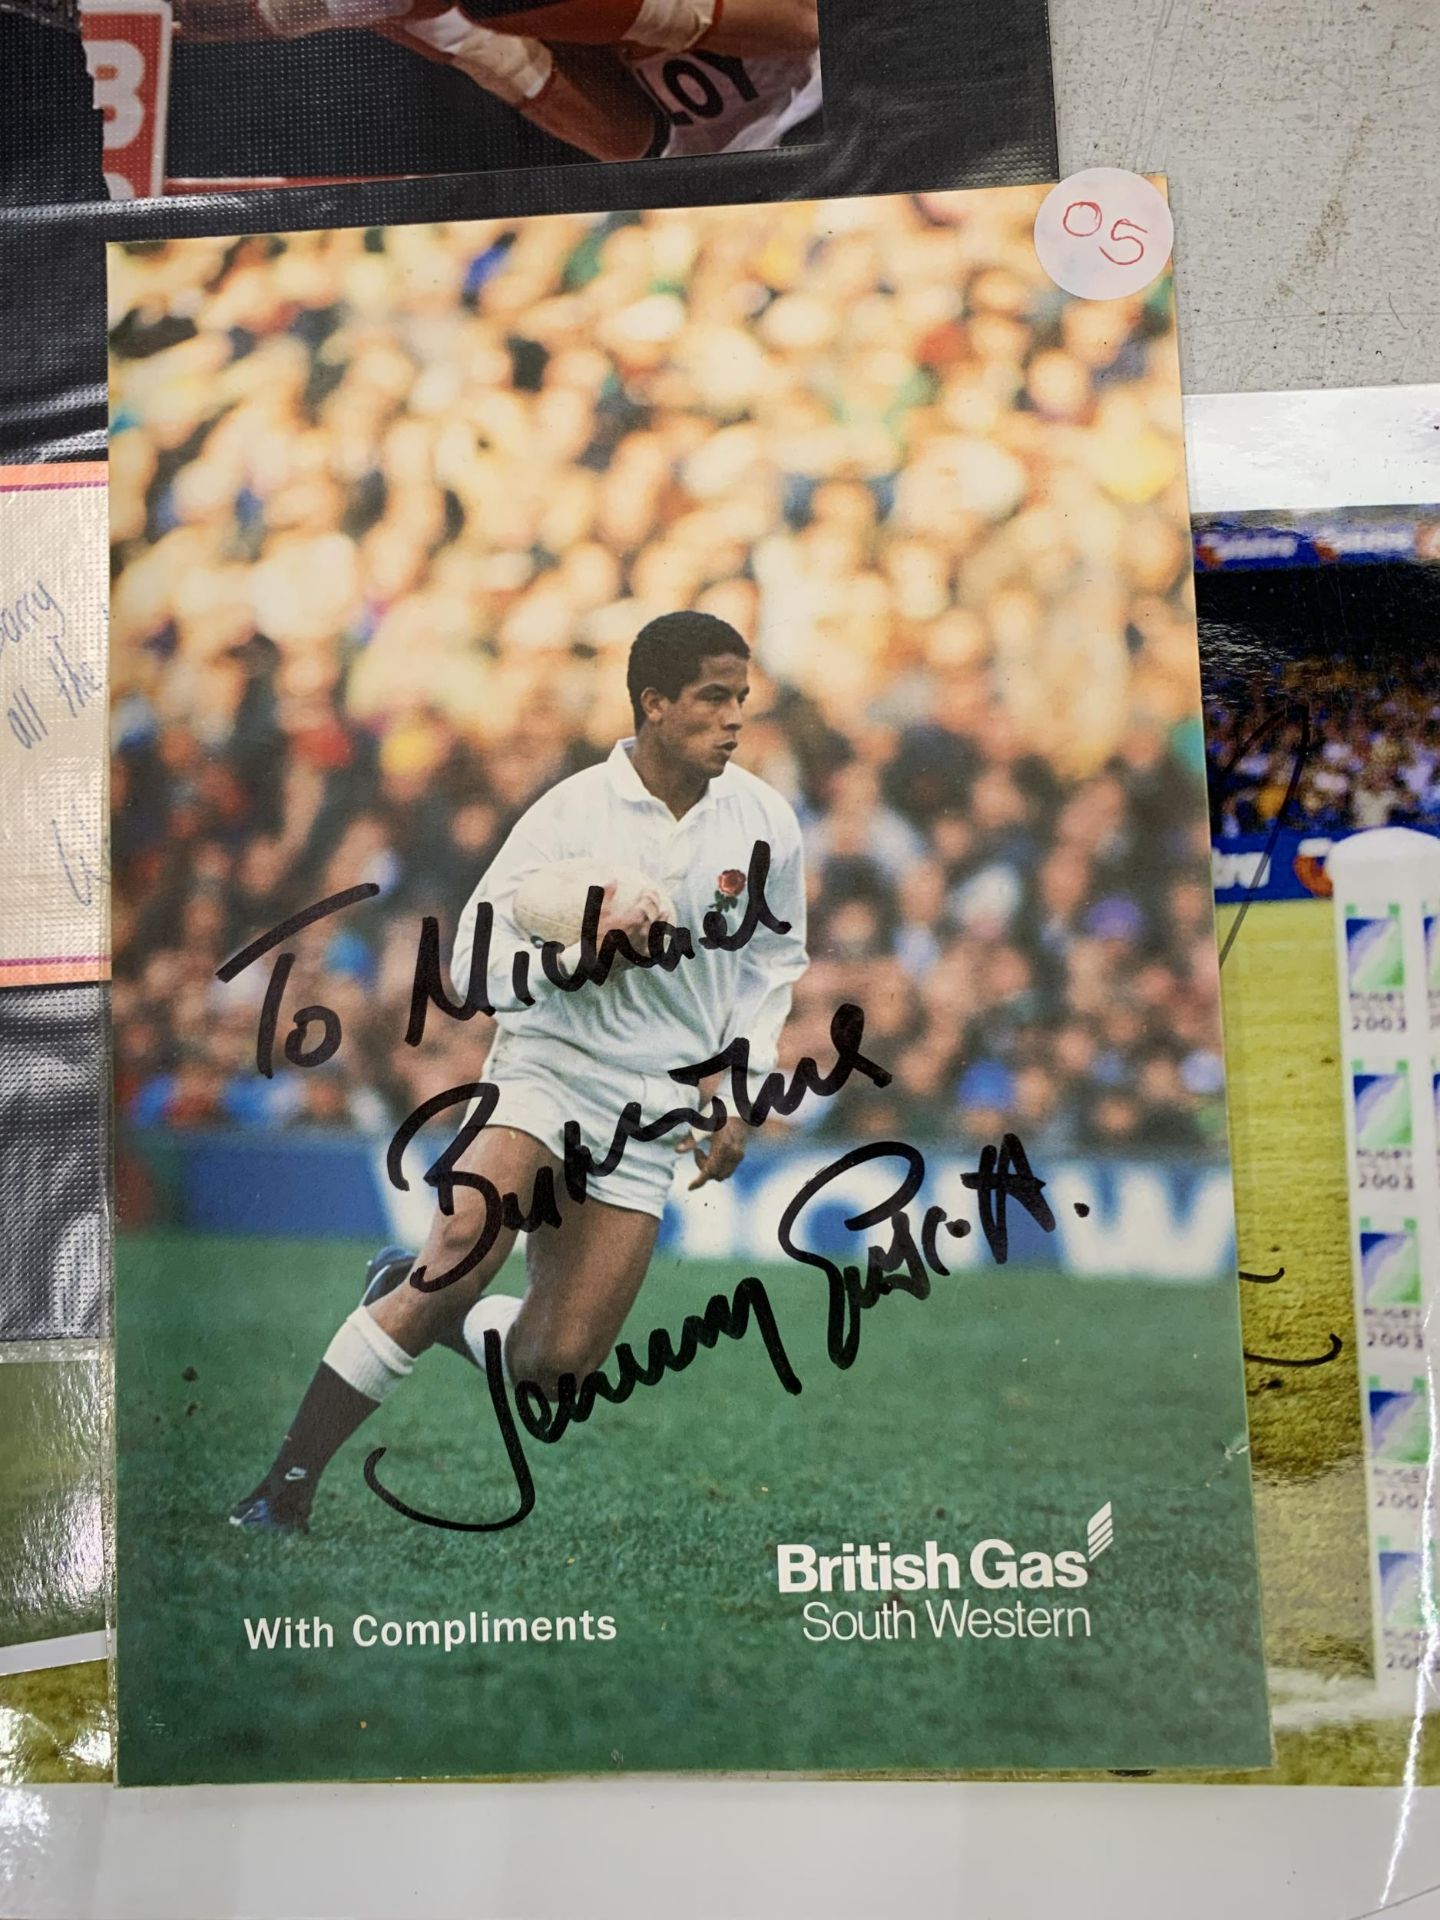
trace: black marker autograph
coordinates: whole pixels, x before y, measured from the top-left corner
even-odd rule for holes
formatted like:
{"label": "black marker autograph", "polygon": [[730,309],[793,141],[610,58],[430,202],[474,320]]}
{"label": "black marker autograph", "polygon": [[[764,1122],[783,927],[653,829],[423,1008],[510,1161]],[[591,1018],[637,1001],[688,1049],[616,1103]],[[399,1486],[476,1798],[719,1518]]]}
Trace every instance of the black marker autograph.
{"label": "black marker autograph", "polygon": [[[1297,724],[1301,732],[1282,802],[1274,817],[1260,863],[1242,898],[1239,910],[1220,949],[1219,966],[1224,966],[1251,905],[1268,873],[1278,840],[1296,796],[1313,745],[1309,708],[1298,700],[1266,715],[1244,738],[1218,772],[1221,779],[1228,778],[1245,754],[1283,728]],[[1257,1364],[1302,1369],[1324,1366],[1335,1360],[1344,1349],[1343,1338],[1333,1331],[1327,1336],[1327,1350],[1321,1354],[1293,1357],[1267,1355],[1244,1349],[1244,1360]],[[1239,1270],[1240,1280],[1261,1285],[1276,1284],[1286,1276],[1283,1265],[1272,1274]]]}
{"label": "black marker autograph", "polygon": [[[1340,1335],[1332,1331],[1328,1336],[1328,1350],[1321,1354],[1297,1357],[1286,1357],[1260,1354],[1244,1348],[1244,1359],[1259,1364],[1304,1369],[1325,1365],[1336,1359],[1343,1350],[1344,1342]],[[1273,1273],[1265,1274],[1239,1269],[1239,1276],[1242,1281],[1263,1285],[1276,1284],[1285,1277],[1286,1269],[1282,1266]]]}
{"label": "black marker autograph", "polygon": [[[227,984],[263,956],[308,927],[333,914],[379,894],[379,884],[363,883],[336,893],[292,915],[242,948],[216,969],[216,978]],[[285,1059],[298,1068],[313,1068],[324,1064],[338,1051],[342,1038],[341,1020],[333,1009],[317,1004],[298,1009],[284,1044]],[[282,1000],[294,963],[293,951],[280,954],[266,987],[257,1033],[256,1068],[266,1079],[274,1076],[273,1050]],[[323,1037],[307,1050],[306,1035],[310,1024],[320,1024]]]}
{"label": "black marker autograph", "polygon": [[[849,1151],[809,1180],[784,1210],[777,1237],[787,1259],[823,1273],[827,1284],[827,1352],[834,1367],[848,1370],[857,1356],[864,1314],[893,1292],[928,1299],[934,1277],[948,1277],[939,1236],[964,1237],[972,1226],[931,1205],[915,1233],[906,1210],[925,1180],[924,1157],[909,1143],[884,1140]],[[491,1533],[517,1524],[532,1511],[536,1494],[519,1430],[542,1444],[555,1444],[571,1426],[588,1420],[599,1400],[620,1405],[636,1390],[688,1369],[700,1351],[757,1331],[776,1378],[788,1394],[802,1392],[762,1280],[750,1275],[683,1322],[677,1340],[660,1328],[650,1333],[643,1361],[627,1342],[614,1350],[615,1375],[562,1376],[553,1403],[536,1383],[519,1383],[510,1402],[498,1335],[485,1335],[485,1377],[517,1492],[516,1510],[499,1521],[466,1522],[424,1513],[386,1488],[377,1477],[383,1447],[366,1458],[365,1479],[375,1493],[411,1520],[451,1530]],[[585,1144],[574,1120],[564,1127],[561,1176],[571,1200],[583,1204],[590,1179],[614,1172],[631,1140],[651,1141],[679,1127],[714,1132],[727,1123],[731,1113],[757,1127],[773,1112],[789,1116],[808,1097],[830,1099],[858,1075],[883,1089],[893,1076],[862,1053],[864,1011],[845,1002],[831,1016],[835,1063],[824,1072],[806,1055],[789,1077],[772,1071],[752,1096],[749,1085],[749,1041],[740,1037],[704,1061],[671,1070],[670,1077],[693,1088],[728,1075],[729,1105],[717,1090],[704,1108],[681,1104],[647,1123],[635,1102],[626,1106],[602,1155]],[[485,1215],[472,1246],[455,1266],[438,1276],[414,1269],[408,1283],[428,1292],[456,1283],[481,1263],[502,1229],[527,1232],[561,1224],[554,1169],[538,1173],[528,1204],[458,1163],[495,1111],[499,1090],[481,1080],[448,1089],[420,1103],[396,1131],[387,1152],[387,1177],[404,1192],[403,1155],[421,1128],[457,1103],[473,1103],[472,1113],[424,1175],[443,1214],[452,1214],[459,1187],[481,1194]],[[604,889],[588,891],[577,961],[567,972],[560,941],[542,943],[539,964],[554,988],[569,993],[606,980],[617,962],[671,972],[697,950],[689,929],[657,922],[639,953],[622,929],[598,936]],[[902,1161],[904,1174],[892,1195],[848,1219],[851,1232],[888,1227],[888,1240],[868,1247],[864,1266],[839,1265],[796,1238],[806,1208],[834,1182],[861,1165],[888,1157]],[[981,1230],[997,1265],[1009,1258],[1009,1204],[1018,1203],[1044,1231],[1054,1231],[1056,1219],[1018,1138],[1007,1133],[999,1147],[987,1146],[962,1184],[977,1196]],[[493,908],[481,903],[464,999],[454,1000],[444,983],[438,918],[422,921],[405,1041],[418,1046],[432,1005],[459,1022],[494,1010],[488,994]],[[741,922],[732,931],[718,909],[705,914],[699,947],[738,952],[763,926],[783,935],[790,924],[776,918],[765,896],[771,848],[758,840],[752,850]],[[379,894],[379,886],[365,882],[315,902],[254,939],[216,970],[226,983],[312,925]],[[316,1068],[335,1056],[344,1036],[336,1010],[314,1003],[296,1010],[283,1043],[284,1059],[298,1069]],[[256,1069],[271,1078],[280,1014],[295,955],[280,951],[267,984],[257,1030]],[[521,950],[511,960],[515,996],[530,1005],[530,952]]]}
{"label": "black marker autograph", "polygon": [[[528,1210],[513,1190],[502,1194],[488,1178],[458,1164],[495,1112],[500,1092],[491,1082],[479,1081],[452,1087],[422,1103],[396,1130],[386,1154],[387,1177],[400,1192],[410,1190],[401,1162],[417,1131],[449,1107],[473,1102],[471,1115],[423,1175],[445,1217],[453,1216],[457,1187],[480,1194],[485,1211],[477,1236],[463,1258],[439,1275],[430,1275],[421,1264],[413,1268],[407,1283],[423,1292],[436,1292],[467,1276],[484,1258],[503,1229],[526,1233],[562,1224],[554,1170],[544,1165],[535,1174]],[[670,1070],[669,1078],[692,1086],[728,1068],[733,1110],[749,1126],[760,1126],[772,1111],[792,1115],[806,1097],[833,1098],[858,1073],[880,1089],[890,1084],[891,1074],[861,1053],[865,1015],[858,1006],[845,1002],[832,1015],[830,1035],[835,1048],[835,1064],[822,1074],[812,1056],[802,1057],[788,1081],[780,1071],[769,1073],[753,1100],[748,1090],[749,1040],[742,1037],[703,1062]],[[620,1164],[630,1141],[652,1142],[679,1128],[714,1133],[728,1122],[730,1109],[717,1091],[706,1110],[680,1105],[645,1123],[639,1101],[625,1104],[607,1150],[599,1157],[583,1142],[578,1121],[567,1120],[563,1133],[561,1177],[570,1199],[578,1205],[586,1201],[589,1181],[612,1173]]]}
{"label": "black marker autograph", "polygon": [[[623,929],[615,928],[598,937],[604,890],[597,884],[588,890],[579,939],[579,958],[568,974],[561,963],[565,949],[558,940],[545,941],[539,945],[540,966],[546,978],[561,992],[574,993],[590,985],[603,985],[619,960],[634,968],[671,973],[701,950],[732,952],[743,950],[762,926],[783,936],[791,924],[776,917],[764,893],[771,863],[771,847],[759,839],[753,845],[743,891],[745,908],[735,929],[729,929],[722,910],[713,907],[705,912],[698,944],[688,928],[657,920],[648,930],[645,948],[638,952]],[[466,1022],[478,1012],[494,1015],[488,988],[495,911],[488,901],[479,903],[465,996],[457,1002],[446,989],[437,917],[428,915],[423,918],[405,1043],[417,1047],[423,1039],[428,1006],[434,1005],[451,1018]],[[531,952],[521,949],[511,957],[511,987],[523,1006],[535,1004],[530,988]]]}
{"label": "black marker autograph", "polygon": [[[618,961],[636,969],[672,972],[698,950],[736,952],[743,950],[762,927],[781,935],[790,932],[790,923],[776,916],[766,896],[772,849],[765,840],[755,840],[745,878],[741,919],[732,930],[718,906],[705,911],[698,943],[688,928],[657,920],[649,927],[645,948],[638,952],[622,928],[598,936],[604,889],[597,884],[588,890],[575,965],[568,973],[561,962],[566,949],[557,939],[539,943],[540,968],[558,991],[573,994],[590,985],[604,985]],[[423,1042],[428,1007],[433,1006],[459,1022],[495,1012],[488,989],[494,922],[494,906],[484,901],[478,907],[465,996],[456,1001],[445,985],[438,917],[429,914],[422,919],[405,1041],[414,1048]],[[252,941],[217,968],[215,977],[227,985],[246,969],[312,925],[381,893],[377,883],[364,883],[340,891],[295,913]],[[342,1022],[334,1009],[314,1003],[296,1010],[282,1050],[288,1063],[302,1069],[319,1067],[335,1056],[343,1040]],[[296,956],[288,950],[278,955],[265,991],[257,1033],[256,1066],[262,1076],[273,1079],[275,1042],[281,1006]],[[511,957],[511,984],[519,1003],[532,1007],[530,949],[519,949]],[[307,1045],[309,1027],[320,1026],[320,1038]]]}
{"label": "black marker autograph", "polygon": [[[786,1258],[824,1274],[827,1285],[826,1343],[829,1360],[839,1370],[849,1370],[857,1358],[863,1315],[891,1293],[904,1292],[921,1301],[929,1297],[933,1278],[949,1276],[939,1251],[940,1231],[961,1239],[971,1230],[968,1220],[948,1219],[939,1205],[927,1208],[917,1236],[906,1212],[926,1176],[923,1155],[910,1143],[882,1140],[846,1153],[807,1182],[786,1208],[776,1234]],[[628,1342],[616,1345],[613,1380],[602,1370],[560,1377],[553,1400],[534,1382],[520,1382],[508,1391],[500,1337],[492,1328],[484,1336],[486,1386],[514,1482],[516,1506],[501,1519],[466,1521],[429,1513],[406,1501],[381,1481],[378,1468],[388,1449],[376,1447],[364,1462],[365,1483],[387,1504],[412,1521],[450,1531],[480,1533],[504,1531],[523,1522],[535,1508],[536,1492],[520,1429],[541,1445],[554,1445],[573,1426],[588,1421],[599,1401],[622,1405],[636,1391],[688,1370],[702,1349],[713,1350],[722,1338],[739,1342],[755,1327],[777,1380],[787,1394],[799,1395],[804,1388],[789,1357],[767,1290],[757,1275],[743,1278],[730,1295],[715,1294],[702,1314],[686,1316],[677,1339],[661,1328],[649,1333],[643,1361]],[[881,1159],[899,1159],[905,1171],[890,1195],[846,1220],[850,1232],[889,1227],[888,1240],[868,1246],[864,1266],[842,1265],[801,1244],[795,1232],[807,1207],[833,1183],[857,1167]],[[999,1148],[985,1147],[977,1171],[962,1178],[980,1200],[981,1227],[997,1265],[1008,1258],[1008,1207],[1014,1200],[1045,1230],[1054,1230],[1055,1218],[1019,1138],[1007,1133]]]}

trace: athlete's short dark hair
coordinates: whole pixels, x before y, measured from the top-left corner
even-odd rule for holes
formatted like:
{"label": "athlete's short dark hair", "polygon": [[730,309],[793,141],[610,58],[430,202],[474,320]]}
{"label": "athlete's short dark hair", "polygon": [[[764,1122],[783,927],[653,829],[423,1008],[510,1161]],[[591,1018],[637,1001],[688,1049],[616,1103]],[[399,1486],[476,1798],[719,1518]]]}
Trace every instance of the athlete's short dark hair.
{"label": "athlete's short dark hair", "polygon": [[627,666],[627,682],[637,734],[645,719],[640,696],[649,687],[672,699],[699,678],[704,660],[719,655],[732,655],[748,661],[751,650],[734,627],[718,617],[698,611],[682,610],[657,617],[642,628],[632,644]]}

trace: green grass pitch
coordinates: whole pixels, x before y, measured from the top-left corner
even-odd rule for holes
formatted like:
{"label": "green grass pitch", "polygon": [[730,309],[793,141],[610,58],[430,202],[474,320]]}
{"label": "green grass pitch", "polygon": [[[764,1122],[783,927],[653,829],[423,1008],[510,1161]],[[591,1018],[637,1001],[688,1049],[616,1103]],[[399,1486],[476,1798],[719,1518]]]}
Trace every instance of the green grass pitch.
{"label": "green grass pitch", "polygon": [[[1230,1289],[1087,1281],[989,1266],[938,1284],[929,1302],[891,1297],[866,1316],[859,1363],[841,1375],[824,1358],[822,1292],[796,1268],[765,1273],[803,1395],[785,1396],[754,1337],[718,1349],[547,1449],[530,1444],[538,1506],[518,1529],[492,1536],[440,1532],[405,1521],[366,1489],[360,1462],[383,1442],[390,1485],[428,1510],[477,1519],[509,1510],[510,1486],[481,1378],[451,1353],[436,1350],[331,1467],[307,1539],[256,1537],[228,1529],[225,1510],[261,1472],[332,1329],[356,1301],[364,1245],[154,1236],[123,1238],[118,1254],[121,1778],[131,1781],[705,1768],[886,1769],[1263,1764],[1266,1752],[1253,1589],[1246,1568],[1250,1515]],[[999,1534],[1021,1547],[1083,1545],[1086,1518],[1110,1499],[1117,1541],[1081,1594],[1093,1618],[1089,1641],[946,1643],[929,1636],[864,1648],[803,1640],[798,1600],[776,1594],[773,1548],[778,1540],[960,1544]],[[359,1650],[349,1640],[352,1618],[460,1617],[472,1608],[505,1614],[612,1613],[620,1633],[608,1646]],[[634,1340],[736,1285],[741,1269],[658,1258],[627,1330]],[[251,1655],[241,1625],[246,1616],[319,1616],[335,1624],[334,1650]]]}
{"label": "green grass pitch", "polygon": [[1224,977],[1232,1143],[1236,1168],[1238,1243],[1242,1270],[1284,1276],[1271,1284],[1242,1284],[1242,1312],[1247,1350],[1268,1356],[1297,1357],[1325,1352],[1332,1331],[1345,1341],[1338,1360],[1315,1369],[1248,1363],[1247,1382],[1271,1664],[1332,1677],[1369,1675],[1371,1662],[1363,1453],[1352,1290],[1332,908],[1327,901],[1262,903],[1250,909],[1227,961]]}

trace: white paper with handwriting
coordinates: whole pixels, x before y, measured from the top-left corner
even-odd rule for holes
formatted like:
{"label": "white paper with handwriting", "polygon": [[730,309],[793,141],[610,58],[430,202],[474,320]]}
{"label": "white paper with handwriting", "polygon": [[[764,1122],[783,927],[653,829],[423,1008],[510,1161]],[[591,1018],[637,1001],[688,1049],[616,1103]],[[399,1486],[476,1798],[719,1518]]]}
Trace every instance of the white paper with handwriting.
{"label": "white paper with handwriting", "polygon": [[106,844],[106,469],[91,463],[0,468],[0,986],[90,981],[109,977]]}

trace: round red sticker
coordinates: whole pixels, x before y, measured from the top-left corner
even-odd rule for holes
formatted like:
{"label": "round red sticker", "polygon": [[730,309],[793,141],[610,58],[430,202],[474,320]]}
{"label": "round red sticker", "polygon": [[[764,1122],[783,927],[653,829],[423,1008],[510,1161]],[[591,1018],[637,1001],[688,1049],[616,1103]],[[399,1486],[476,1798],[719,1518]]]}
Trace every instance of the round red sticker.
{"label": "round red sticker", "polygon": [[1126,297],[1144,289],[1160,275],[1171,256],[1174,224],[1165,197],[1143,177],[1120,168],[1092,168],[1073,175],[1049,191],[1036,216],[1034,235],[1037,255],[1046,272],[1064,290],[1082,298],[1098,300]]}

